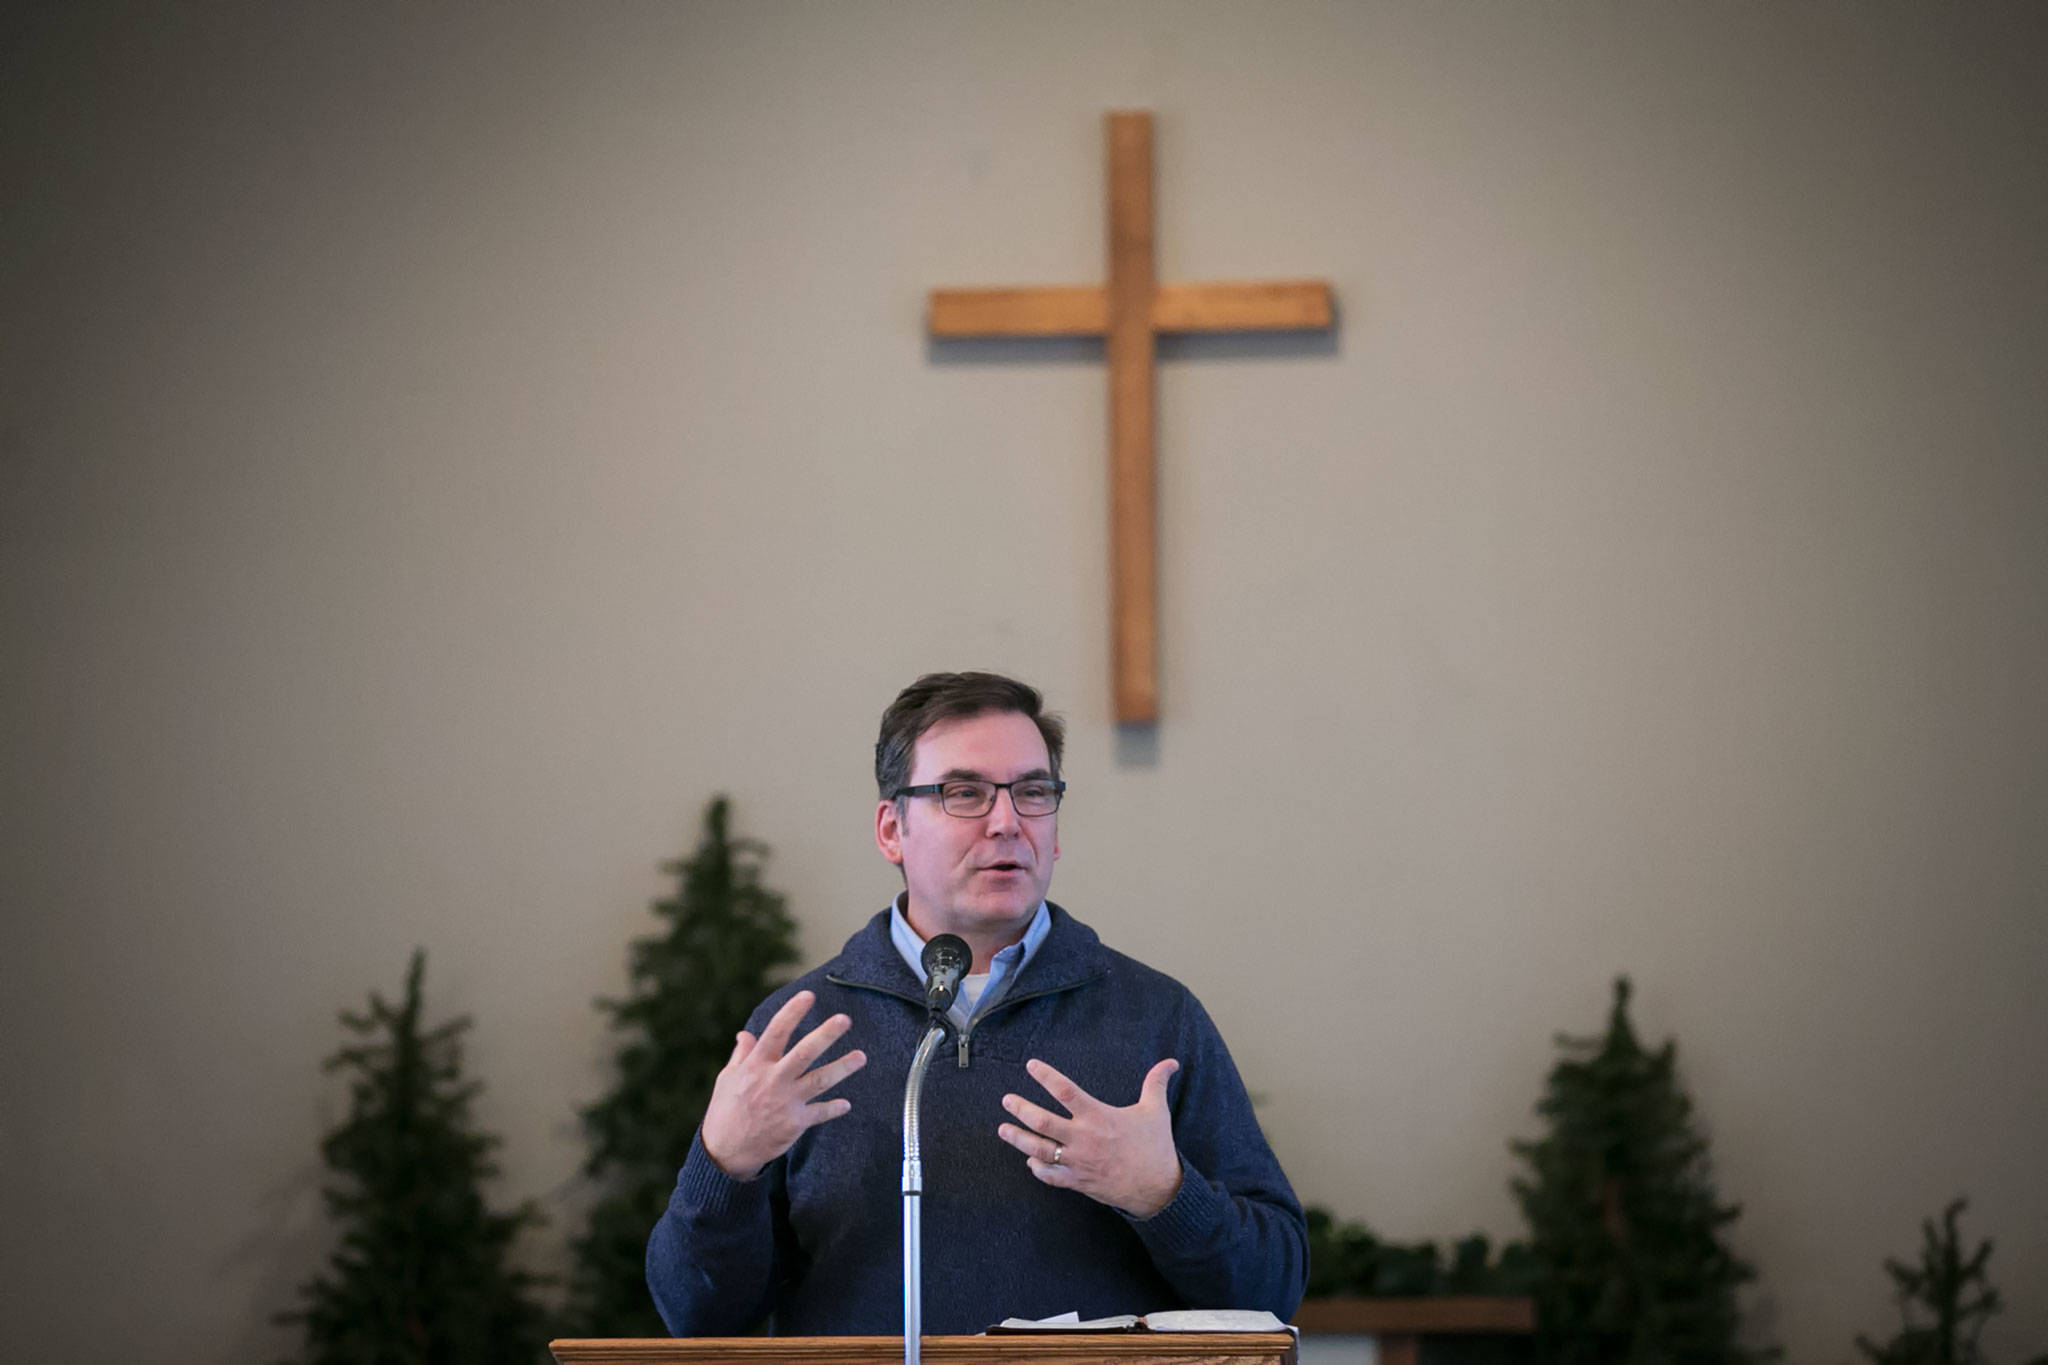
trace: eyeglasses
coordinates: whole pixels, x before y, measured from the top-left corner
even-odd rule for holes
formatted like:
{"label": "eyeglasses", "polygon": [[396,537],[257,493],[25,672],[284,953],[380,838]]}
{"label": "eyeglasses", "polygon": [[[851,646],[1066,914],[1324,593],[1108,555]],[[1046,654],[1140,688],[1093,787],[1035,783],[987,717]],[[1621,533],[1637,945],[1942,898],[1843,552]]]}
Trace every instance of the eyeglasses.
{"label": "eyeglasses", "polygon": [[893,794],[896,799],[917,796],[937,796],[945,813],[962,818],[975,818],[987,815],[993,809],[998,791],[1008,790],[1015,813],[1021,817],[1039,817],[1053,814],[1058,810],[1066,785],[1063,781],[1041,778],[1025,778],[1006,783],[962,779],[922,785],[899,787]]}

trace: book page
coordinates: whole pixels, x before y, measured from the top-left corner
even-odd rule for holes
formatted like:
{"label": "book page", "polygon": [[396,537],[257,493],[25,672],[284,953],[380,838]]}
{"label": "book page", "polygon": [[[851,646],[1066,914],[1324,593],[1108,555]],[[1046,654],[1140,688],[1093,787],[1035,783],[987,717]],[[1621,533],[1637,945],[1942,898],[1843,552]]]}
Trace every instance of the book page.
{"label": "book page", "polygon": [[1215,1310],[1196,1309],[1154,1312],[1145,1315],[1143,1322],[1149,1330],[1168,1332],[1279,1332],[1289,1330],[1276,1316],[1265,1310]]}
{"label": "book page", "polygon": [[1037,1320],[1009,1318],[991,1328],[991,1332],[1124,1332],[1138,1330],[1143,1321],[1135,1315],[1123,1315],[1087,1320],[1079,1319],[1078,1312],[1070,1312],[1049,1318]]}

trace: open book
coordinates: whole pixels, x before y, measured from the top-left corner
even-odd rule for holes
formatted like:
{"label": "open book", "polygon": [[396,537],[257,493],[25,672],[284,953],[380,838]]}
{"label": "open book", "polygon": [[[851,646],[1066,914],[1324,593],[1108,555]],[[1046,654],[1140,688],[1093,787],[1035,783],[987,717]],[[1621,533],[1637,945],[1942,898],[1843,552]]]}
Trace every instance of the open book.
{"label": "open book", "polygon": [[1087,1320],[1080,1320],[1076,1312],[1039,1320],[1009,1318],[989,1329],[990,1333],[1043,1332],[1279,1332],[1290,1330],[1275,1315],[1263,1310],[1213,1310],[1196,1309],[1153,1312],[1145,1315],[1123,1315]]}

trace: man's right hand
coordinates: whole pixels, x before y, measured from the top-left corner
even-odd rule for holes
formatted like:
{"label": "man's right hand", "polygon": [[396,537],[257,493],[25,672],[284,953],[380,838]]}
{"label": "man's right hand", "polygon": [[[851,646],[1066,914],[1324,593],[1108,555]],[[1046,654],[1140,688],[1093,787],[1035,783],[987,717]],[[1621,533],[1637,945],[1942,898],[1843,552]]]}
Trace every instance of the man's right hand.
{"label": "man's right hand", "polygon": [[739,1031],[733,1052],[718,1076],[702,1122],[701,1138],[707,1154],[721,1170],[736,1180],[749,1181],[789,1149],[805,1130],[850,1111],[850,1101],[842,1098],[821,1101],[817,1098],[866,1064],[865,1053],[852,1049],[828,1064],[811,1069],[821,1056],[847,1033],[852,1021],[845,1013],[832,1016],[792,1046],[789,1041],[816,999],[811,991],[799,991],[774,1014],[758,1039],[745,1030]]}

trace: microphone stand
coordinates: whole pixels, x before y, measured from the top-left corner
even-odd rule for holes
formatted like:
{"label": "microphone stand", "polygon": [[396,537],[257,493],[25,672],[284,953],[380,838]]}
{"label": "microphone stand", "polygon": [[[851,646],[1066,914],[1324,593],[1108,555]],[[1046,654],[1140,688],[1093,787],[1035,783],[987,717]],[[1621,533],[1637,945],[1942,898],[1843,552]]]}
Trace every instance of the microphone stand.
{"label": "microphone stand", "polygon": [[928,1031],[914,1055],[905,1094],[903,1113],[903,1161],[902,1166],[904,1286],[904,1365],[920,1365],[922,1320],[921,1283],[921,1198],[923,1186],[920,1133],[920,1095],[924,1076],[935,1052],[950,1031],[950,1026],[936,1010]]}

